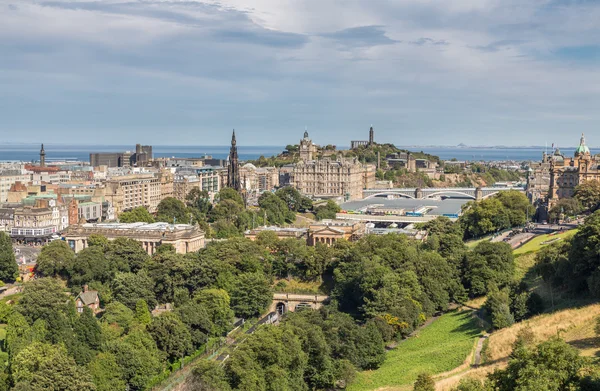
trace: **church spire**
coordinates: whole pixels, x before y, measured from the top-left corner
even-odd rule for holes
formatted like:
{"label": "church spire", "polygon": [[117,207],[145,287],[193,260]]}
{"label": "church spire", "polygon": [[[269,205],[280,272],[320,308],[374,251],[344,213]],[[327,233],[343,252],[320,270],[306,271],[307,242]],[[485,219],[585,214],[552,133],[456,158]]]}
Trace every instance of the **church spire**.
{"label": "church spire", "polygon": [[233,130],[231,145],[229,156],[229,160],[227,182],[227,186],[234,189],[239,192],[241,191],[241,186],[239,168],[239,166],[236,137],[235,134],[235,130]]}
{"label": "church spire", "polygon": [[41,144],[40,157],[40,165],[41,167],[45,167],[45,153],[44,146],[45,145]]}

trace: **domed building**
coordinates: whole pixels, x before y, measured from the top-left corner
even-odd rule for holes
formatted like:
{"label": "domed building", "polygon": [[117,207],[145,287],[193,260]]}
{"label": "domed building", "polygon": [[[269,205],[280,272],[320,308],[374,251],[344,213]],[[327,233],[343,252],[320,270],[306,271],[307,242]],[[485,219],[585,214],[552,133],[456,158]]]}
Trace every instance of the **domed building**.
{"label": "domed building", "polygon": [[575,151],[573,158],[564,156],[557,148],[550,159],[550,183],[548,195],[548,205],[550,209],[559,199],[571,197],[574,195],[575,189],[578,185],[591,180],[600,180],[600,157],[592,155],[589,148],[586,144],[584,133],[582,134],[579,145]]}

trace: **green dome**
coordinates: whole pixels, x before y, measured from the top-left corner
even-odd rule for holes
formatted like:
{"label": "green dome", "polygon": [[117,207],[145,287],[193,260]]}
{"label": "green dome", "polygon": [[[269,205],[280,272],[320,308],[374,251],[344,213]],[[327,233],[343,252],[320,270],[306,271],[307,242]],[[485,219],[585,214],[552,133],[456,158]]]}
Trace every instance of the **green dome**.
{"label": "green dome", "polygon": [[583,132],[580,140],[580,144],[577,148],[575,152],[575,155],[586,154],[586,153],[589,154],[590,152],[589,148],[585,145],[585,138]]}

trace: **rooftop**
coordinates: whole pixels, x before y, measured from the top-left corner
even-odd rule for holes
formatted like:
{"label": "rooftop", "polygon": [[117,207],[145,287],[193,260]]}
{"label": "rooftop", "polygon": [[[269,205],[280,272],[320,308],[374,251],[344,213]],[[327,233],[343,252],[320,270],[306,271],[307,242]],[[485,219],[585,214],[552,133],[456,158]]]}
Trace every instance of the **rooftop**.
{"label": "rooftop", "polygon": [[87,223],[82,225],[83,228],[111,229],[114,230],[129,230],[150,231],[148,230],[157,231],[162,231],[171,230],[169,231],[187,230],[195,228],[195,226],[187,224],[173,224],[162,222],[150,223],[139,222],[134,223]]}

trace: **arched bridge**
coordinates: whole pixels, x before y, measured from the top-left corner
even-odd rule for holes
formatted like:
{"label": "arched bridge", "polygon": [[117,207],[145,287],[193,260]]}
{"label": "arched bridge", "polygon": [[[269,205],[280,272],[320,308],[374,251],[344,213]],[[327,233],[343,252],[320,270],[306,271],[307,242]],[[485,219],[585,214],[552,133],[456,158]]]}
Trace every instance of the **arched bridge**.
{"label": "arched bridge", "polygon": [[273,293],[273,301],[269,310],[269,312],[275,311],[281,315],[287,312],[294,312],[298,309],[309,308],[314,309],[318,309],[322,307],[323,303],[329,300],[329,296],[321,295],[307,295],[299,294],[277,293]]}
{"label": "arched bridge", "polygon": [[479,187],[475,188],[400,188],[378,189],[367,189],[363,190],[363,198],[368,199],[380,196],[393,195],[400,196],[412,199],[424,199],[439,196],[449,196],[471,198],[475,200],[479,200],[487,198],[500,192],[513,190],[521,192],[524,192],[524,188],[520,187]]}

